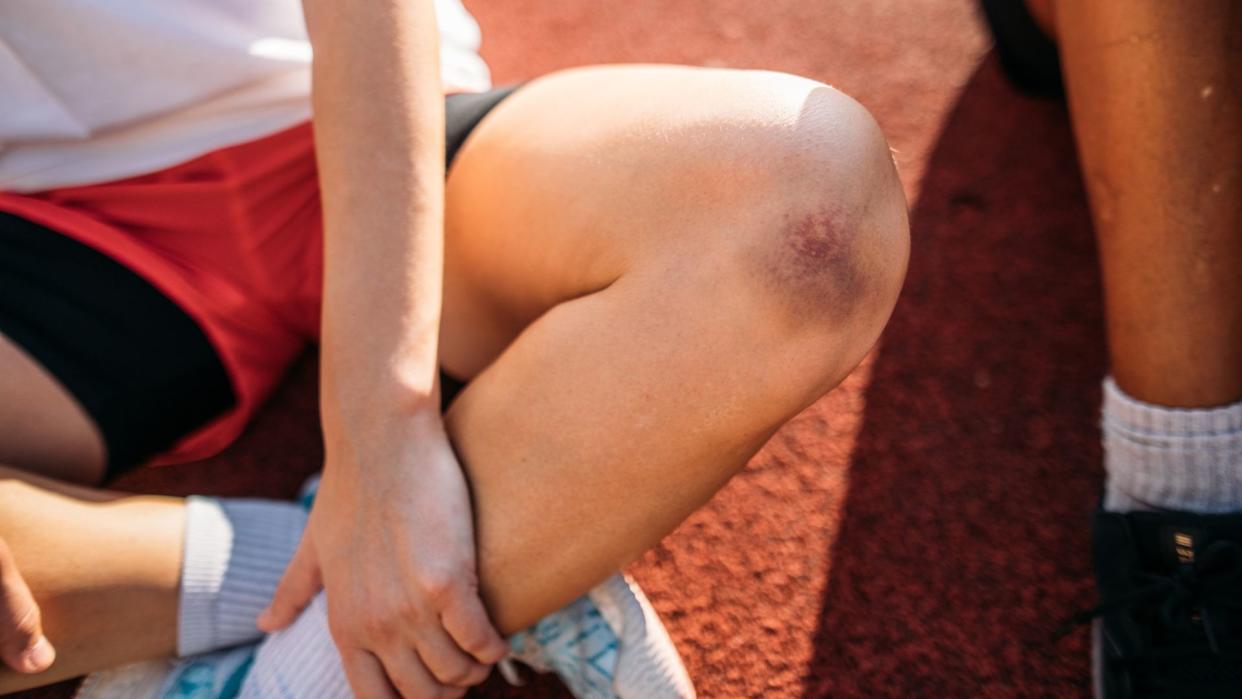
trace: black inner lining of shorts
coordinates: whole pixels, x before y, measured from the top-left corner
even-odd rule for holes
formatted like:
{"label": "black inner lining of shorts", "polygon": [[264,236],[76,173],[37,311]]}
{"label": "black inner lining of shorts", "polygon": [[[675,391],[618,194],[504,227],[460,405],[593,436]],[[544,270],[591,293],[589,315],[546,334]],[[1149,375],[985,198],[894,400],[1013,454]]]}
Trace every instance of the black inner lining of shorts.
{"label": "black inner lining of shorts", "polygon": [[233,407],[237,401],[225,368],[200,327],[180,308],[146,280],[113,259],[80,242],[14,215],[0,212],[0,331],[55,376],[93,418],[103,437],[108,453],[108,479],[171,447],[177,440]]}
{"label": "black inner lining of shorts", "polygon": [[[108,452],[107,476],[109,480],[171,447],[175,442],[237,405],[229,375],[201,328],[183,310],[142,277],[106,255],[67,236],[11,214],[0,212],[0,332],[40,363],[74,396],[99,427]],[[452,94],[446,98],[446,162],[451,163],[476,127],[496,105],[521,86],[510,86],[479,93]],[[442,373],[442,400],[446,407],[465,384]]]}
{"label": "black inner lining of shorts", "polygon": [[447,96],[445,101],[446,117],[445,123],[446,147],[446,164],[451,164],[471,133],[489,112],[522,85],[521,84],[502,87],[479,93],[458,93]]}

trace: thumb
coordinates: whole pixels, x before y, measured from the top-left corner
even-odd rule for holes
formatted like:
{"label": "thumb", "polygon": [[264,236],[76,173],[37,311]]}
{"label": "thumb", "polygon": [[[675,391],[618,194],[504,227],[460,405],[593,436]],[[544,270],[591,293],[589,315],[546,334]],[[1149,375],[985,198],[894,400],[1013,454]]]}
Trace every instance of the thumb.
{"label": "thumb", "polygon": [[299,545],[274,593],[272,601],[257,619],[257,626],[264,632],[271,633],[289,626],[309,603],[322,587],[322,581],[317,558],[308,536],[304,536]]}
{"label": "thumb", "polygon": [[0,657],[6,665],[19,672],[26,673],[42,672],[50,667],[55,658],[55,650],[42,633],[40,612],[29,589],[17,568],[10,551],[4,542],[0,539]]}

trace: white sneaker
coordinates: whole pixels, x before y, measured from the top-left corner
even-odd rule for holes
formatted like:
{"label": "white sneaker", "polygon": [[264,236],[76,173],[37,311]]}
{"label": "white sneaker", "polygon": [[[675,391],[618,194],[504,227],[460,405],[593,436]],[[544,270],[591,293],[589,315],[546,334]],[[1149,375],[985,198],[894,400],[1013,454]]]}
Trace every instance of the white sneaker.
{"label": "white sneaker", "polygon": [[676,649],[656,613],[637,585],[628,577],[618,573],[562,609],[549,615],[511,639],[511,656],[499,664],[500,673],[513,685],[523,684],[511,661],[516,659],[539,673],[555,672],[577,699],[694,699],[695,691]]}
{"label": "white sneaker", "polygon": [[242,646],[181,659],[169,659],[140,662],[90,674],[84,681],[75,695],[75,699],[234,699],[238,695],[255,653],[255,646]]}

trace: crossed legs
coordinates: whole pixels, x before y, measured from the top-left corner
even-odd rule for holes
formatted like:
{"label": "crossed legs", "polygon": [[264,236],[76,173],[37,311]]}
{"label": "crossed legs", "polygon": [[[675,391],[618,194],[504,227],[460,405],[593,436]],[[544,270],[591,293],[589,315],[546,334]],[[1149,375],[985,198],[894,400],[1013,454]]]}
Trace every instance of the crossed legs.
{"label": "crossed legs", "polygon": [[[908,247],[904,200],[883,137],[863,108],[830,88],[803,79],[769,73],[654,67],[580,69],[538,79],[515,93],[480,125],[459,156],[448,181],[445,304],[441,356],[448,372],[473,380],[445,416],[450,434],[468,473],[475,501],[482,592],[495,622],[506,633],[517,631],[569,601],[648,548],[723,485],[779,426],[845,377],[877,339],[900,290]],[[0,692],[173,650],[181,504],[168,499],[128,498],[102,504],[54,494],[58,486],[12,473],[0,485],[0,530],[40,601],[60,658],[49,674],[33,679],[0,673]],[[159,630],[140,642],[131,639],[137,622]],[[87,604],[96,617],[87,629],[75,604]],[[92,572],[55,563],[90,559]]]}

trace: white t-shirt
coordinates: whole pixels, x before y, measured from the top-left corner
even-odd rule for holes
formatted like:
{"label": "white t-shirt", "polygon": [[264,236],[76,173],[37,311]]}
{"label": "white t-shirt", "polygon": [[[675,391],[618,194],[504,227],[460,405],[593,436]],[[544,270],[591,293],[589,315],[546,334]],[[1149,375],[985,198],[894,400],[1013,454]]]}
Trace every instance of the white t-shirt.
{"label": "white t-shirt", "polygon": [[[310,50],[299,0],[0,0],[0,190],[24,192],[113,180],[163,169],[219,148],[271,134],[310,118]],[[458,0],[435,0],[440,29],[442,77],[446,90],[484,90],[490,85],[487,67],[478,55],[479,27]]]}

